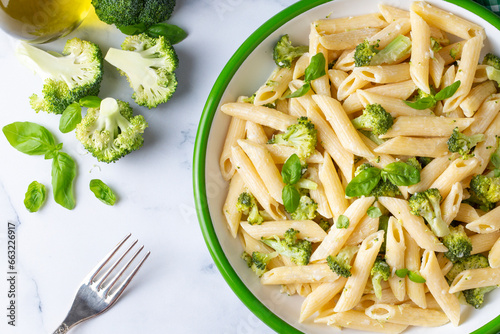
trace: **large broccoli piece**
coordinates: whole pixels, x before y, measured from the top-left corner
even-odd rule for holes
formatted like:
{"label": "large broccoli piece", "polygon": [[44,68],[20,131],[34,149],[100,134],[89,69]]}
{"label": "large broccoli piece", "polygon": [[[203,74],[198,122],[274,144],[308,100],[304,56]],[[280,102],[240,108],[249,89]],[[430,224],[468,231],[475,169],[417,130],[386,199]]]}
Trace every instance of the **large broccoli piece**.
{"label": "large broccoli piece", "polygon": [[386,133],[392,126],[394,121],[392,115],[385,110],[380,104],[370,104],[365,107],[362,115],[356,118],[352,122],[356,129],[362,129],[372,131],[373,134],[378,136]]}
{"label": "large broccoli piece", "polygon": [[293,60],[301,56],[308,51],[309,47],[307,46],[298,46],[294,47],[291,42],[288,35],[284,34],[276,44],[273,49],[273,58],[277,66],[282,67],[290,68]]}
{"label": "large broccoli piece", "polygon": [[442,197],[438,189],[434,188],[431,188],[425,191],[414,193],[409,199],[409,205],[411,209],[411,213],[418,216],[422,216],[427,222],[436,236],[443,237],[450,233],[448,225],[443,221],[440,206],[440,204]]}
{"label": "large broccoli piece", "polygon": [[[478,199],[479,199],[481,203],[484,203],[487,208],[491,210],[494,206],[494,203],[500,201],[500,177],[491,177],[483,175],[476,175],[471,179],[470,186],[470,193]],[[489,211],[488,209],[484,211]]]}
{"label": "large broccoli piece", "polygon": [[[455,263],[450,271],[446,274],[446,278],[449,284],[451,284],[457,275],[461,272],[465,270],[485,268],[489,267],[488,258],[481,254],[475,254],[460,260]],[[473,306],[477,309],[483,304],[484,300],[484,295],[489,292],[495,289],[497,287],[495,286],[476,288],[462,291],[464,296],[467,303]]]}
{"label": "large broccoli piece", "polygon": [[270,253],[254,252],[250,255],[244,251],[241,257],[247,262],[248,267],[252,269],[255,273],[259,277],[263,275],[267,270],[267,266],[270,261],[275,257],[279,255],[277,252]]}
{"label": "large broccoli piece", "polygon": [[100,161],[108,163],[116,161],[127,154],[142,147],[143,143],[142,133],[149,126],[142,115],[134,116],[131,108],[128,103],[111,98],[107,98],[102,100],[99,108],[89,108],[86,115],[81,122],[77,125],[75,133],[77,138],[90,153]]}
{"label": "large broccoli piece", "polygon": [[248,216],[247,220],[249,224],[256,224],[260,225],[264,220],[259,211],[256,199],[254,197],[251,193],[244,192],[239,195],[236,205],[238,211],[243,213]]}
{"label": "large broccoli piece", "polygon": [[449,152],[459,153],[463,159],[467,159],[473,155],[469,153],[478,143],[484,140],[484,134],[477,134],[469,136],[463,134],[459,131],[458,127],[456,127],[447,142]]}
{"label": "large broccoli piece", "polygon": [[292,125],[287,128],[286,132],[275,135],[269,140],[269,144],[277,144],[291,146],[297,149],[297,156],[304,162],[314,151],[317,144],[317,131],[313,123],[306,117],[300,117],[297,123]]}
{"label": "large broccoli piece", "polygon": [[498,70],[500,70],[500,57],[497,56],[491,53],[489,53],[484,56],[482,64],[484,65],[491,66]]}
{"label": "large broccoli piece", "polygon": [[327,258],[327,262],[331,270],[338,275],[346,278],[352,275],[350,270],[352,269],[351,263],[354,256],[360,248],[357,246],[347,246],[340,250],[340,251],[336,257],[328,256]]}
{"label": "large broccoli piece", "polygon": [[178,58],[174,49],[167,39],[162,36],[155,38],[150,37],[145,34],[141,34],[127,37],[121,46],[122,50],[110,48],[104,59],[119,69],[122,75],[126,75],[130,84],[134,91],[133,97],[137,104],[148,107],[150,109],[168,101],[177,88],[177,80],[174,72],[178,66]]}
{"label": "large broccoli piece", "polygon": [[300,232],[291,228],[285,232],[285,237],[282,241],[278,236],[274,236],[273,239],[264,239],[261,241],[275,250],[281,255],[289,257],[295,264],[300,265],[308,265],[312,250],[312,245],[310,241],[304,240],[297,240],[297,234]]}
{"label": "large broccoli piece", "polygon": [[94,6],[96,14],[100,20],[108,24],[114,24],[118,27],[129,26],[139,24],[143,24],[147,27],[168,20],[173,12],[176,1],[174,0],[92,0],[92,5]]}
{"label": "large broccoli piece", "polygon": [[461,259],[470,256],[472,249],[472,244],[470,239],[465,232],[463,225],[458,225],[457,227],[449,227],[450,233],[442,238],[443,245],[449,249],[444,255],[453,262],[456,262]]}
{"label": "large broccoli piece", "polygon": [[[385,180],[382,178],[371,192],[370,192],[369,196],[380,197],[395,197],[401,195],[399,188],[388,180]],[[362,171],[368,168],[373,167],[370,163],[365,163],[357,167],[355,171],[355,177]]]}
{"label": "large broccoli piece", "polygon": [[299,205],[295,211],[291,213],[291,218],[294,220],[311,220],[315,218],[316,216],[316,211],[318,207],[318,204],[312,200],[309,196],[305,195],[304,195],[300,197]]}
{"label": "large broccoli piece", "polygon": [[30,97],[30,103],[33,109],[38,112],[42,110],[47,112],[61,114],[72,103],[88,95],[97,96],[99,92],[103,73],[103,58],[99,46],[91,42],[85,41],[74,37],[66,42],[62,55],[58,55],[53,52],[49,53],[31,45],[23,42],[20,43],[16,51],[19,59],[23,64],[35,72],[44,82],[42,92],[44,97],[40,97],[34,94]]}
{"label": "large broccoli piece", "polygon": [[381,258],[377,258],[371,270],[372,281],[372,285],[374,290],[375,296],[380,300],[382,296],[382,291],[381,282],[382,280],[387,281],[391,275],[391,271],[390,267],[385,260]]}
{"label": "large broccoli piece", "polygon": [[373,57],[379,52],[376,48],[378,47],[378,43],[374,44],[370,44],[369,40],[365,40],[365,41],[357,45],[355,49],[354,60],[356,68],[357,67],[365,66],[369,66]]}
{"label": "large broccoli piece", "polygon": [[411,40],[407,36],[399,35],[386,46],[382,50],[378,50],[379,44],[371,44],[366,40],[355,47],[354,62],[356,67],[365,66],[374,66],[384,64],[392,64],[402,59],[411,52]]}

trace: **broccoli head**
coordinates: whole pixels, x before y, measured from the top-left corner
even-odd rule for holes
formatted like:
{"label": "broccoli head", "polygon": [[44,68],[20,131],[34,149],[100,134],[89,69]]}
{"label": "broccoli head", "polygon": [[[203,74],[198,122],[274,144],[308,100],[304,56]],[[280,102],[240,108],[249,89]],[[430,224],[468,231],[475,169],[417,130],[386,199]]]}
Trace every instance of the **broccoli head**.
{"label": "broccoli head", "polygon": [[386,133],[392,126],[394,121],[392,115],[385,110],[380,104],[370,104],[365,107],[362,115],[356,118],[352,122],[356,129],[362,129],[371,131],[375,135],[381,135]]}
{"label": "broccoli head", "polygon": [[369,66],[373,57],[378,53],[377,46],[378,48],[378,43],[373,45],[367,40],[365,40],[365,41],[357,45],[355,49],[354,60],[356,68],[357,67],[365,66]]}
{"label": "broccoli head", "polygon": [[295,220],[311,220],[315,218],[316,216],[316,211],[318,207],[318,204],[312,200],[309,196],[305,195],[304,195],[300,197],[299,205],[296,210],[292,213],[291,214],[292,219]]}
{"label": "broccoli head", "polygon": [[102,100],[99,108],[89,108],[86,115],[81,122],[77,125],[75,133],[77,138],[90,153],[100,161],[108,163],[116,161],[127,154],[142,147],[143,143],[142,133],[149,126],[142,115],[134,116],[131,108],[128,103],[111,98],[107,98]]}
{"label": "broccoli head", "polygon": [[92,0],[92,5],[94,6],[96,14],[100,20],[108,24],[114,24],[118,27],[129,26],[143,23],[146,28],[157,23],[163,22],[169,19],[174,9],[176,1],[174,0]]}
{"label": "broccoli head", "polygon": [[314,152],[317,144],[317,131],[313,123],[306,117],[300,117],[297,123],[292,125],[287,128],[286,132],[275,135],[269,141],[270,144],[277,144],[291,146],[297,149],[297,155],[303,162]]}
{"label": "broccoli head", "polygon": [[458,127],[456,127],[447,142],[449,152],[459,153],[463,159],[467,159],[473,155],[469,153],[478,143],[484,140],[484,134],[477,134],[469,136],[463,134],[459,131]]}
{"label": "broccoli head", "polygon": [[[470,182],[470,189],[471,195],[474,195],[476,197],[490,209],[494,207],[493,203],[500,201],[500,177],[491,177],[483,175],[475,175]],[[489,211],[488,209],[483,211]]]}
{"label": "broccoli head", "polygon": [[483,59],[482,64],[484,65],[491,66],[498,70],[500,70],[500,57],[497,56],[491,53],[487,53]]}
{"label": "broccoli head", "polygon": [[274,252],[270,253],[254,252],[250,255],[244,251],[241,257],[247,262],[248,267],[252,269],[258,277],[262,276],[267,270],[267,266],[270,261],[274,258],[280,254]]}
{"label": "broccoli head", "polygon": [[421,171],[422,169],[422,167],[419,161],[416,157],[411,157],[405,162],[411,166],[415,167],[418,171]]}
{"label": "broccoli head", "polygon": [[328,256],[327,258],[327,262],[331,270],[338,275],[346,278],[351,276],[351,262],[354,256],[360,248],[357,246],[347,246],[340,250],[340,251],[336,257]]}
{"label": "broccoli head", "polygon": [[261,214],[260,214],[256,199],[251,193],[247,192],[242,192],[239,196],[236,205],[238,211],[243,213],[248,216],[247,219],[248,223],[252,225],[254,224],[261,225],[264,219]]}
{"label": "broccoli head", "polygon": [[418,216],[422,216],[427,222],[436,236],[443,237],[450,233],[448,225],[443,221],[440,206],[440,204],[442,197],[438,189],[434,188],[431,188],[425,191],[414,193],[409,199],[409,205],[411,209],[411,213]]}
{"label": "broccoli head", "polygon": [[178,58],[176,53],[169,41],[162,36],[156,38],[150,37],[143,33],[139,35],[130,36],[126,38],[122,45],[122,50],[110,48],[105,58],[109,63],[118,68],[122,75],[126,75],[131,86],[134,91],[133,97],[137,104],[150,108],[154,108],[170,99],[177,87],[177,81],[175,71],[178,66]]}
{"label": "broccoli head", "polygon": [[289,257],[295,264],[300,265],[308,265],[312,250],[312,245],[310,241],[304,240],[297,240],[297,234],[300,232],[291,228],[285,232],[285,237],[283,241],[277,236],[275,236],[271,239],[263,239],[262,242],[274,249],[278,254]]}
{"label": "broccoli head", "polygon": [[307,46],[298,46],[296,47],[292,46],[289,36],[285,33],[279,40],[274,47],[273,52],[273,58],[277,66],[282,67],[290,68],[293,60],[301,56],[308,51],[309,47]]}
{"label": "broccoli head", "polygon": [[380,300],[382,296],[382,291],[381,282],[382,280],[387,281],[391,275],[391,271],[390,267],[385,260],[381,258],[377,258],[375,261],[373,266],[371,270],[372,281],[372,285],[374,290],[375,296]]}
{"label": "broccoli head", "polygon": [[444,255],[453,262],[456,262],[461,259],[470,256],[472,249],[472,244],[470,238],[466,234],[462,225],[458,225],[455,227],[449,227],[450,233],[442,238],[442,243],[449,249]]}
{"label": "broccoli head", "polygon": [[27,43],[21,42],[16,50],[17,56],[22,63],[36,73],[44,82],[42,91],[43,97],[38,96],[34,93],[30,98],[30,103],[33,109],[38,112],[42,110],[51,113],[62,114],[65,109],[72,103],[90,95],[97,96],[99,92],[103,73],[103,58],[99,46],[91,42],[86,41],[76,38],[67,41],[63,50],[62,55],[58,55],[44,51]]}

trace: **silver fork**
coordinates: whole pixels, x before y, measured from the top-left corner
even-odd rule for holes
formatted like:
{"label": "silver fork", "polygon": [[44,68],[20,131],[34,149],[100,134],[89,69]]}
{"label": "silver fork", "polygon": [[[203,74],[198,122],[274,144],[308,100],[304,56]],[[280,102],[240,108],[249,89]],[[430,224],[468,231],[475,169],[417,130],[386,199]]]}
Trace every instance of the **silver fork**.
{"label": "silver fork", "polygon": [[[118,251],[121,246],[130,238],[131,234],[129,234],[110,252],[106,256],[85,278],[77,292],[70,310],[62,323],[53,334],[62,334],[66,333],[74,326],[86,320],[96,316],[106,311],[116,302],[150,254],[148,251],[134,269],[130,273],[116,288],[114,287],[123,274],[143,249],[143,245],[136,251],[132,257],[114,276],[110,276],[124,258],[136,244],[136,239],[129,248],[106,270],[102,273],[104,267]],[[102,274],[98,279],[98,274]]]}

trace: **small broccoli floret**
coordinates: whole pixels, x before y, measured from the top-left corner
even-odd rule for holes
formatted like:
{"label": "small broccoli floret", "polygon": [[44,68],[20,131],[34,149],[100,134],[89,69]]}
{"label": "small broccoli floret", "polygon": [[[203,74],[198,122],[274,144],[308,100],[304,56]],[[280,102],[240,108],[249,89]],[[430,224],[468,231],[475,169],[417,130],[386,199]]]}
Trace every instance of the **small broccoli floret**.
{"label": "small broccoli floret", "polygon": [[417,157],[417,159],[419,162],[422,168],[423,168],[429,164],[433,159],[434,158],[426,157]]}
{"label": "small broccoli floret", "polygon": [[416,157],[411,157],[405,162],[411,166],[415,167],[418,171],[421,171],[422,169],[422,167],[419,161]]}
{"label": "small broccoli floret", "polygon": [[107,98],[102,100],[99,108],[89,108],[86,115],[81,122],[77,125],[75,133],[77,138],[90,153],[100,161],[108,163],[113,162],[135,150],[141,149],[144,141],[142,135],[148,124],[142,115],[134,116],[131,108],[128,103],[111,98]]}
{"label": "small broccoli floret", "polygon": [[333,225],[332,222],[329,221],[325,219],[321,219],[319,223],[318,223],[321,228],[326,232],[328,232],[328,231],[331,227]]}
{"label": "small broccoli floret", "polygon": [[285,33],[276,44],[273,49],[273,58],[277,66],[282,67],[290,68],[293,60],[301,56],[309,50],[309,46],[298,46],[296,47],[292,46],[289,36]]}
{"label": "small broccoli floret", "polygon": [[16,51],[18,59],[26,66],[37,74],[44,82],[42,91],[43,97],[38,96],[34,93],[30,98],[30,103],[35,112],[44,111],[52,113],[61,114],[72,103],[90,95],[97,96],[99,92],[102,79],[103,71],[102,65],[103,60],[101,51],[97,45],[91,42],[81,40],[76,37],[67,41],[61,56],[57,55],[42,50],[29,44],[21,42]]}
{"label": "small broccoli floret", "polygon": [[495,203],[500,201],[500,177],[490,177],[483,175],[476,175],[471,179],[470,186],[470,192],[474,193],[475,196],[485,203]]}
{"label": "small broccoli floret", "polygon": [[238,211],[248,216],[247,219],[248,223],[252,225],[254,224],[261,225],[264,219],[261,214],[260,214],[256,199],[251,193],[247,192],[242,192],[239,196],[236,205]]}
{"label": "small broccoli floret", "polygon": [[274,258],[280,254],[274,252],[270,253],[254,252],[250,256],[247,252],[243,252],[241,258],[247,262],[248,267],[252,269],[258,277],[262,276],[267,270],[267,266],[270,261]]}
{"label": "small broccoli floret", "polygon": [[442,49],[442,47],[438,40],[434,39],[436,38],[431,37],[430,40],[430,45],[431,49],[433,52],[437,52]]}
{"label": "small broccoli floret", "polygon": [[491,53],[487,53],[483,59],[482,64],[484,65],[491,66],[498,70],[500,70],[500,57],[497,56]]}
{"label": "small broccoli floret", "polygon": [[440,204],[442,197],[438,189],[434,188],[431,188],[425,191],[414,193],[409,199],[409,205],[411,209],[411,213],[418,216],[422,216],[427,222],[436,236],[443,237],[450,233],[448,225],[443,221],[440,206]]}
{"label": "small broccoli floret", "polygon": [[318,207],[318,204],[312,200],[309,196],[305,195],[304,195],[300,197],[299,205],[296,210],[292,213],[291,214],[292,219],[295,220],[311,220],[315,218],[316,216],[316,211]]}
{"label": "small broccoli floret", "polygon": [[478,134],[470,136],[465,135],[460,132],[458,127],[456,127],[447,142],[449,152],[459,153],[463,159],[467,159],[474,155],[469,153],[478,143],[484,140],[484,134]]}
{"label": "small broccoli floret", "polygon": [[317,131],[313,123],[306,117],[300,117],[297,123],[292,125],[287,128],[286,132],[273,136],[269,142],[271,144],[277,144],[295,147],[297,150],[297,154],[302,161],[305,161],[315,150],[317,143]]}
{"label": "small broccoli floret", "polygon": [[122,0],[118,1],[114,0],[92,0],[92,5],[94,6],[96,14],[100,20],[108,24],[114,24],[118,27],[140,24],[144,24],[146,28],[157,23],[163,22],[169,19],[174,9],[176,1],[174,0]]}
{"label": "small broccoli floret", "polygon": [[389,279],[391,272],[390,266],[388,265],[386,261],[380,258],[377,258],[371,270],[372,281],[372,285],[374,290],[375,296],[380,300],[382,296],[382,291],[381,282],[382,280],[386,281]]}
{"label": "small broccoli floret", "polygon": [[461,259],[470,256],[472,249],[472,244],[470,238],[466,234],[462,225],[457,225],[459,226],[449,228],[450,234],[442,238],[442,243],[449,249],[444,255],[453,262],[456,262]]}
{"label": "small broccoli floret", "polygon": [[[459,273],[465,270],[485,268],[489,267],[488,258],[481,254],[476,254],[461,259],[456,262],[451,269],[446,275],[446,279],[450,285]],[[484,301],[484,295],[489,292],[495,289],[497,286],[489,286],[491,287],[473,288],[475,289],[464,290],[463,293],[467,303],[477,308],[481,307]]]}
{"label": "small broccoli floret", "polygon": [[338,275],[346,278],[352,276],[351,271],[352,266],[350,265],[353,258],[359,249],[359,246],[347,246],[340,250],[340,251],[336,257],[328,256],[327,258],[327,262],[331,270]]}
{"label": "small broccoli floret", "polygon": [[379,52],[376,48],[378,47],[378,42],[377,44],[373,44],[371,45],[369,41],[365,39],[365,41],[357,45],[355,49],[354,60],[356,68],[357,67],[365,66],[369,66],[373,57]]}
{"label": "small broccoli floret", "polygon": [[365,107],[362,115],[354,119],[352,122],[355,128],[358,129],[370,130],[374,134],[378,136],[384,134],[392,127],[393,123],[393,119],[392,115],[385,110],[380,104],[370,104]]}
{"label": "small broccoli floret", "polygon": [[384,48],[379,52],[375,55],[372,58],[369,65],[374,66],[384,64],[392,64],[402,60],[410,54],[412,45],[410,38],[403,35],[399,35],[393,40]]}
{"label": "small broccoli floret", "polygon": [[297,234],[300,232],[291,228],[285,232],[285,239],[281,240],[278,236],[274,236],[273,239],[264,239],[261,241],[275,250],[281,255],[289,257],[295,264],[300,265],[307,265],[311,256],[312,248],[311,242],[306,240],[297,240]]}
{"label": "small broccoli floret", "polygon": [[117,67],[122,75],[126,75],[131,86],[134,91],[133,97],[137,104],[150,108],[154,108],[170,99],[177,87],[177,81],[175,71],[178,66],[178,59],[174,49],[168,40],[161,36],[157,38],[150,37],[145,34],[141,34],[127,37],[122,45],[122,50],[110,48],[105,58],[106,61]]}

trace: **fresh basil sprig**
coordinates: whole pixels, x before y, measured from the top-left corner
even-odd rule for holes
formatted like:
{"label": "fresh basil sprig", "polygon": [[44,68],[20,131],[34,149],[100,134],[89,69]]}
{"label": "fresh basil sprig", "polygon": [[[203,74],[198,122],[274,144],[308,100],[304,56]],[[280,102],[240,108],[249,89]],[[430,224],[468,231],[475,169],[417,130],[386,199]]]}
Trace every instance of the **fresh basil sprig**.
{"label": "fresh basil sprig", "polygon": [[121,32],[127,35],[135,35],[143,33],[147,34],[151,37],[156,38],[160,36],[164,36],[172,45],[179,43],[187,37],[187,33],[181,28],[175,25],[170,24],[166,23],[160,23],[147,27],[142,23],[140,23],[135,25],[118,27]]}
{"label": "fresh basil sprig", "polygon": [[413,102],[409,101],[404,101],[406,105],[418,110],[423,110],[428,108],[432,108],[436,105],[437,101],[440,101],[448,98],[454,95],[456,91],[457,91],[461,84],[460,79],[452,84],[444,88],[435,95],[431,94],[428,96],[419,99]]}
{"label": "fresh basil sprig", "polygon": [[304,95],[311,89],[310,82],[323,76],[326,75],[326,69],[325,71],[326,61],[324,56],[321,52],[311,57],[310,63],[305,70],[304,81],[304,85],[291,94],[284,98],[294,98],[299,97]]}
{"label": "fresh basil sprig", "polygon": [[346,188],[346,195],[349,197],[355,197],[366,196],[370,194],[372,190],[376,187],[379,182],[381,178],[381,170],[375,167],[371,167],[362,171],[355,177],[349,183]]}
{"label": "fresh basil sprig", "polygon": [[283,201],[286,211],[291,213],[295,212],[300,202],[300,194],[294,185],[299,181],[302,175],[302,166],[299,158],[296,154],[292,154],[285,162],[282,168],[281,174],[285,186],[282,191],[282,197]]}
{"label": "fresh basil sprig", "polygon": [[420,171],[416,168],[404,162],[398,161],[389,164],[385,166],[382,170],[381,175],[384,180],[389,180],[393,184],[397,186],[409,186],[420,182]]}
{"label": "fresh basil sprig", "polygon": [[99,179],[92,179],[89,185],[90,189],[99,200],[108,205],[112,206],[115,204],[116,200],[116,196],[109,186]]}
{"label": "fresh basil sprig", "polygon": [[46,189],[44,185],[34,180],[28,187],[27,191],[25,195],[24,204],[26,208],[29,212],[37,212],[43,204],[45,200],[46,196]]}
{"label": "fresh basil sprig", "polygon": [[96,108],[100,107],[101,99],[96,96],[88,96],[79,100],[79,102],[75,102],[69,105],[63,112],[61,116],[59,126],[59,130],[63,133],[67,133],[73,131],[76,127],[82,120],[81,107],[92,108]]}

